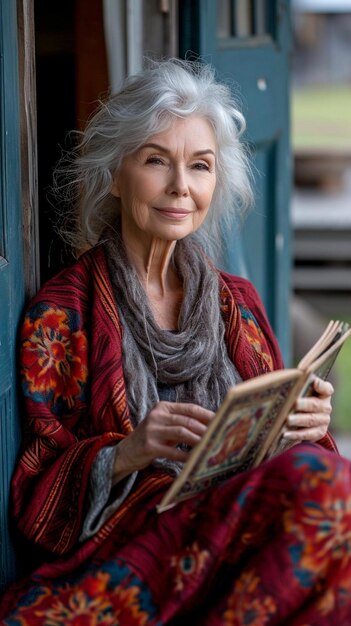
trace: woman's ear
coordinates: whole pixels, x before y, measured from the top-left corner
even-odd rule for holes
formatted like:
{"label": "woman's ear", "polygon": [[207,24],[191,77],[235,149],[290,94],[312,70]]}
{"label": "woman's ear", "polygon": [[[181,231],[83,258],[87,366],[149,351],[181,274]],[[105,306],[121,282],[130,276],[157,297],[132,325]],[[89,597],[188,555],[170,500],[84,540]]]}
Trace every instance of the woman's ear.
{"label": "woman's ear", "polygon": [[118,179],[118,176],[116,172],[113,177],[113,179],[111,189],[111,194],[119,199],[120,195]]}

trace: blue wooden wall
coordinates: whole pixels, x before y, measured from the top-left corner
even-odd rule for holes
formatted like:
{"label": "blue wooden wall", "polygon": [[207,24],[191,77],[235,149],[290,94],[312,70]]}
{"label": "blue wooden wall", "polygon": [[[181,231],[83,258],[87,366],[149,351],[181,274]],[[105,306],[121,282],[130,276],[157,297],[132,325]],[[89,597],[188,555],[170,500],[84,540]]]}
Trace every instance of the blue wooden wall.
{"label": "blue wooden wall", "polygon": [[0,194],[0,590],[4,585],[15,577],[16,567],[13,548],[9,532],[9,520],[8,499],[10,480],[17,453],[20,434],[18,411],[17,407],[16,340],[18,324],[24,302],[21,204],[20,189],[20,145],[18,79],[17,34],[16,2],[0,0]]}

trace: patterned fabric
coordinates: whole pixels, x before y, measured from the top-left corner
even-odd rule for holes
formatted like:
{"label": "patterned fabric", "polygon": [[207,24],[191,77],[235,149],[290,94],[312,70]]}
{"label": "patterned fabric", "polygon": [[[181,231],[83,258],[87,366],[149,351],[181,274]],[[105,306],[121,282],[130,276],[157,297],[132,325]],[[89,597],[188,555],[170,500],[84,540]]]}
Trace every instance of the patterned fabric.
{"label": "patterned fabric", "polygon": [[255,469],[233,478],[215,489],[207,491],[195,501],[189,500],[160,515],[155,514],[154,507],[159,498],[153,497],[139,515],[129,516],[118,532],[116,526],[96,552],[91,564],[78,573],[51,576],[40,570],[4,600],[14,611],[0,622],[7,626],[95,626],[99,624],[118,626],[184,624],[219,626],[346,626],[351,623],[351,488],[350,463],[314,443],[295,447]]}
{"label": "patterned fabric", "polygon": [[61,414],[70,410],[83,399],[87,377],[87,336],[79,329],[80,323],[79,315],[74,311],[69,309],[63,310],[55,306],[50,306],[43,303],[39,303],[28,311],[23,327],[22,340],[22,352],[23,388],[25,396],[37,402],[47,403],[55,414]]}
{"label": "patterned fabric", "polygon": [[273,360],[271,355],[265,347],[264,335],[253,314],[247,307],[240,305],[239,307],[241,316],[244,334],[249,343],[262,360],[262,370],[266,372],[273,370]]}
{"label": "patterned fabric", "polygon": [[156,612],[148,589],[136,575],[125,565],[117,561],[107,561],[98,568],[94,566],[88,568],[84,575],[68,581],[61,581],[48,586],[38,581],[36,586],[32,588],[20,602],[17,615],[10,618],[5,623],[27,626],[32,626],[36,623],[51,626],[83,626],[87,625],[115,626],[120,623],[132,626],[143,626],[150,623]]}
{"label": "patterned fabric", "polygon": [[[160,469],[150,468],[140,473],[132,492],[95,535],[82,544],[78,542],[86,512],[90,468],[100,448],[116,443],[131,432],[122,366],[122,329],[113,298],[103,250],[98,247],[87,253],[72,267],[48,282],[31,302],[22,331],[22,374],[27,416],[23,450],[12,482],[13,516],[25,537],[51,555],[29,576],[10,588],[0,601],[0,623],[12,626],[64,626],[156,624],[225,624],[236,626],[270,624],[305,625],[350,624],[350,463],[318,445],[298,446],[252,471],[234,477],[221,486],[158,516],[155,509],[172,478]],[[282,365],[280,354],[257,293],[248,281],[221,273],[221,309],[226,327],[226,341],[229,355],[244,380]],[[327,448],[335,448],[330,435],[319,442]],[[115,496],[121,491],[117,484]]]}

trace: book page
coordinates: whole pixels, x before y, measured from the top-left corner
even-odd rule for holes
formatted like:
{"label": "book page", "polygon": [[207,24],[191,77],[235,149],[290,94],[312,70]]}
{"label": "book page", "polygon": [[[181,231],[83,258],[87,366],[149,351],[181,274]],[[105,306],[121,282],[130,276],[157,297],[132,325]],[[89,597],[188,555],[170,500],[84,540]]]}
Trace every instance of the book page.
{"label": "book page", "polygon": [[[349,325],[347,323],[338,321],[330,321],[322,336],[318,340],[301,360],[297,367],[300,369],[309,369],[311,368],[315,370],[314,362],[320,359],[332,346],[337,344],[341,346],[350,333]],[[340,341],[344,336],[344,340]],[[324,378],[327,376],[320,376]],[[335,359],[337,355],[335,354]],[[328,372],[329,373],[331,366]]]}
{"label": "book page", "polygon": [[323,333],[308,351],[302,358],[298,365],[298,368],[304,369],[310,365],[310,363],[324,351],[326,346],[329,346],[336,332],[339,325],[339,321],[333,321],[331,320],[328,324]]}

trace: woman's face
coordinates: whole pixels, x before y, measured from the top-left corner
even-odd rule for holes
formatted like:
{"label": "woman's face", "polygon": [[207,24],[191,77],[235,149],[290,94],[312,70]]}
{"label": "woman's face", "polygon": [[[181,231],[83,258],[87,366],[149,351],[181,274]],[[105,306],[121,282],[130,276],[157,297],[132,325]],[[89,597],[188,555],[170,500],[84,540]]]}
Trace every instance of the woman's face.
{"label": "woman's face", "polygon": [[214,132],[208,121],[198,116],[186,118],[176,118],[169,129],[153,136],[133,154],[126,156],[114,178],[112,194],[120,199],[123,236],[147,242],[155,237],[169,241],[178,240],[196,231],[203,222],[208,212],[216,183],[216,155],[217,147]]}

